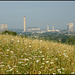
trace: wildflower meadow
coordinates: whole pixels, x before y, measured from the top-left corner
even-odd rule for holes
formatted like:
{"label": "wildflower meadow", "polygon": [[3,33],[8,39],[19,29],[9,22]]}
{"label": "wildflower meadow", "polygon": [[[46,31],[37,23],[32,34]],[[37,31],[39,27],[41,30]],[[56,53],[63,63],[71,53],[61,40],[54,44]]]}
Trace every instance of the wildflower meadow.
{"label": "wildflower meadow", "polygon": [[0,74],[75,74],[75,45],[71,45],[63,44],[60,43],[41,40],[28,38],[23,38],[19,36],[8,35],[4,35],[0,34]]}

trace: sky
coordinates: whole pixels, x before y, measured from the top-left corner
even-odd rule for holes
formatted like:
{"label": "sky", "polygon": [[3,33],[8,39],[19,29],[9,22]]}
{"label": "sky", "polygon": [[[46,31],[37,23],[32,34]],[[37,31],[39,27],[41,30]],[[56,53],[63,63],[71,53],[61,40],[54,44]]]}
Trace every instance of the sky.
{"label": "sky", "polygon": [[75,1],[0,1],[0,24],[6,24],[8,25],[8,29],[23,29],[23,16],[27,17],[26,18],[26,25],[27,29],[29,27],[38,27],[42,29],[42,30],[46,30],[47,24],[49,27],[49,29],[52,29],[52,25],[53,27],[54,25],[55,29],[62,30],[67,30],[67,23],[74,23],[74,30],[75,28]]}

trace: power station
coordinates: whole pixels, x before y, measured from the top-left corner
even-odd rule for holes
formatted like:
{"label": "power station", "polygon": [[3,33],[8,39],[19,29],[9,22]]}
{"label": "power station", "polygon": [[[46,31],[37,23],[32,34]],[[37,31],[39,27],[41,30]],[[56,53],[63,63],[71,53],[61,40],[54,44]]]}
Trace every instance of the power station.
{"label": "power station", "polygon": [[[52,32],[60,32],[60,30],[55,30],[53,25],[52,30],[50,30],[48,24],[47,26],[47,30],[45,31],[41,31],[41,29],[36,27],[28,27],[27,29],[26,24],[26,20],[25,16],[23,17],[24,23],[24,31],[22,32],[30,32],[39,33]],[[68,35],[69,33],[69,32],[74,30],[74,28],[73,23],[69,23],[67,24],[68,26]]]}
{"label": "power station", "polygon": [[[40,28],[36,27],[28,27],[27,29],[26,24],[26,17],[24,15],[23,17],[24,28],[23,32],[30,32],[35,33],[39,33],[52,32],[60,32],[60,30],[55,30],[54,26],[53,25],[52,30],[50,30],[48,25],[47,24],[47,29],[45,30],[41,30]],[[68,23],[68,25],[67,23],[68,27],[67,31],[70,36],[71,33],[75,33],[74,27],[73,23]],[[8,25],[6,24],[1,24],[0,27],[0,32],[7,30],[8,30]]]}

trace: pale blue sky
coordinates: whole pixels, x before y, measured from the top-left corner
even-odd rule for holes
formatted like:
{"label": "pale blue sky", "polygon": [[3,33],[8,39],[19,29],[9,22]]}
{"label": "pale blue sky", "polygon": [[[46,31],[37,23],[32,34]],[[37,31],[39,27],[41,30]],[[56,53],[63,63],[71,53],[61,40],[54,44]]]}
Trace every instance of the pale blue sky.
{"label": "pale blue sky", "polygon": [[23,16],[26,16],[26,26],[29,27],[40,27],[42,29],[46,29],[47,23],[49,26],[51,30],[53,25],[54,27],[55,25],[55,29],[61,29],[59,30],[67,29],[67,23],[72,22],[74,23],[74,29],[75,27],[75,1],[10,1],[10,2],[8,1],[4,2],[6,1],[1,2],[3,1],[0,1],[0,24],[4,24],[4,23],[8,24],[8,27],[14,29],[14,28],[18,28],[23,29]]}

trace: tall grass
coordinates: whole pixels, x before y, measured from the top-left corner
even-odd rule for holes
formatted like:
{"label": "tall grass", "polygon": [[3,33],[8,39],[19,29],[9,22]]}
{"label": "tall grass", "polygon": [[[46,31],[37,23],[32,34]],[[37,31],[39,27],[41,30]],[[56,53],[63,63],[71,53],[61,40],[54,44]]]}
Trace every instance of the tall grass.
{"label": "tall grass", "polygon": [[75,52],[75,46],[68,45],[59,43],[50,42],[42,40],[39,40],[35,39],[35,40],[28,38],[22,38],[19,36],[5,35],[1,35],[0,33],[0,74],[75,74],[75,54],[74,56]]}

